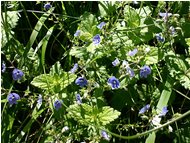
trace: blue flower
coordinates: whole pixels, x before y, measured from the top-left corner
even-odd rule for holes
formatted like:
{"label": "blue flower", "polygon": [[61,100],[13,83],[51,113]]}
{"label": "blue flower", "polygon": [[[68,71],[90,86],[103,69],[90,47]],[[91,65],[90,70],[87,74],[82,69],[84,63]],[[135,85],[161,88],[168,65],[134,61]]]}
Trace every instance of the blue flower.
{"label": "blue flower", "polygon": [[82,102],[80,94],[76,94],[76,100],[78,104],[81,104]]}
{"label": "blue flower", "polygon": [[157,40],[161,42],[164,42],[166,40],[161,36],[160,32],[159,34],[155,34]]}
{"label": "blue flower", "polygon": [[76,62],[73,67],[70,71],[70,72],[74,74],[76,72],[78,68],[78,64]]}
{"label": "blue flower", "polygon": [[99,34],[98,34],[94,36],[93,39],[93,44],[96,45],[100,44],[101,39]]}
{"label": "blue flower", "polygon": [[17,80],[21,79],[24,74],[21,70],[15,68],[12,73],[12,76],[13,80]]}
{"label": "blue flower", "polygon": [[159,15],[159,16],[163,17],[164,21],[166,22],[168,18],[169,17],[173,14],[171,13],[167,13],[169,12],[164,13],[160,12]]}
{"label": "blue flower", "polygon": [[75,37],[79,36],[81,31],[79,30],[78,29],[74,35]]}
{"label": "blue flower", "polygon": [[116,58],[112,63],[113,66],[117,66],[120,62],[118,58]]}
{"label": "blue flower", "polygon": [[151,70],[150,67],[145,65],[145,66],[142,67],[140,71],[140,75],[141,79],[142,77],[147,78],[148,75],[151,74]]}
{"label": "blue flower", "polygon": [[75,80],[75,84],[80,85],[78,86],[83,87],[87,85],[88,83],[86,79],[82,77],[79,77]]}
{"label": "blue flower", "polygon": [[134,70],[129,67],[126,68],[128,75],[129,73],[130,77],[134,77],[135,75]]}
{"label": "blue flower", "polygon": [[6,69],[6,66],[4,62],[2,64],[1,72],[4,73]]}
{"label": "blue flower", "polygon": [[37,104],[38,110],[42,104],[42,96],[43,95],[39,94],[37,102]]}
{"label": "blue flower", "polygon": [[20,98],[20,96],[18,94],[14,93],[10,93],[7,98],[8,101],[10,105],[17,104],[17,100],[21,99]]}
{"label": "blue flower", "polygon": [[146,105],[142,108],[140,109],[139,114],[143,114],[149,110],[150,106],[148,103],[147,105]]}
{"label": "blue flower", "polygon": [[54,106],[57,111],[59,108],[61,108],[62,104],[63,103],[59,100],[57,100],[54,102]]}
{"label": "blue flower", "polygon": [[175,33],[176,32],[174,27],[172,25],[169,29],[170,32],[173,36]]}
{"label": "blue flower", "polygon": [[138,51],[138,49],[136,48],[133,50],[128,52],[129,57],[130,56],[134,56]]}
{"label": "blue flower", "polygon": [[159,117],[161,117],[165,116],[168,111],[166,106],[164,107],[163,107],[162,111],[159,115]]}
{"label": "blue flower", "polygon": [[50,3],[46,3],[44,6],[45,9],[48,10],[51,8],[51,4]]}
{"label": "blue flower", "polygon": [[104,131],[102,129],[101,134],[101,135],[105,140],[109,140],[109,138],[108,134]]}
{"label": "blue flower", "polygon": [[106,24],[105,22],[101,22],[97,27],[98,28],[101,30]]}
{"label": "blue flower", "polygon": [[113,76],[108,79],[108,84],[113,88],[111,89],[116,89],[120,87],[120,83],[118,79],[116,78],[114,77],[116,76]]}

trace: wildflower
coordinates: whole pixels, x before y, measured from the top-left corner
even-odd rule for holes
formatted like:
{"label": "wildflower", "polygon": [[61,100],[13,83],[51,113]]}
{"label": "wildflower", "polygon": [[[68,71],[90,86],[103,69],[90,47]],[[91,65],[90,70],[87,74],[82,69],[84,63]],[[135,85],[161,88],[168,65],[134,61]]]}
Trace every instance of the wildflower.
{"label": "wildflower", "polygon": [[129,66],[128,62],[125,60],[123,60],[122,65],[123,68],[128,68]]}
{"label": "wildflower", "polygon": [[173,36],[175,33],[175,29],[172,25],[169,29],[170,32]]}
{"label": "wildflower", "polygon": [[94,36],[93,39],[93,44],[96,45],[100,44],[101,39],[99,34],[98,34]]}
{"label": "wildflower", "polygon": [[167,13],[169,12],[164,13],[160,12],[159,15],[159,16],[163,17],[164,21],[166,22],[168,18],[169,17],[173,14],[171,13]]}
{"label": "wildflower", "polygon": [[82,31],[79,30],[78,29],[74,35],[75,37],[80,36],[80,32]]}
{"label": "wildflower", "polygon": [[130,77],[134,77],[135,75],[134,70],[129,67],[126,68],[128,75],[129,73]]}
{"label": "wildflower", "polygon": [[138,49],[136,47],[133,51],[129,51],[128,54],[130,56],[134,56],[138,51]]}
{"label": "wildflower", "polygon": [[146,105],[142,108],[140,109],[139,114],[143,114],[149,110],[150,106],[148,103],[147,105]]}
{"label": "wildflower", "polygon": [[42,96],[43,95],[39,94],[37,102],[37,104],[38,110],[42,104]]}
{"label": "wildflower", "polygon": [[10,105],[17,104],[17,100],[21,99],[20,98],[20,96],[18,94],[14,93],[10,93],[7,98],[8,101]]}
{"label": "wildflower", "polygon": [[70,72],[74,74],[76,72],[78,68],[78,64],[76,62],[73,67],[70,71]]}
{"label": "wildflower", "polygon": [[4,73],[6,69],[6,66],[4,62],[2,64],[1,72]]}
{"label": "wildflower", "polygon": [[145,65],[145,66],[142,67],[140,71],[140,75],[141,79],[142,77],[147,78],[148,75],[151,74],[151,70],[150,67]]}
{"label": "wildflower", "polygon": [[63,103],[59,100],[57,100],[54,102],[54,106],[57,111],[59,108],[61,108],[62,104]]}
{"label": "wildflower", "polygon": [[75,80],[75,84],[80,85],[78,86],[83,87],[87,85],[88,83],[86,79],[82,77],[79,77]]}
{"label": "wildflower", "polygon": [[12,73],[12,76],[13,80],[17,80],[21,79],[24,74],[21,70],[15,68]]}
{"label": "wildflower", "polygon": [[113,76],[108,79],[108,84],[113,88],[111,89],[116,89],[120,87],[120,83],[118,79],[116,78],[114,77],[116,76]]}
{"label": "wildflower", "polygon": [[153,125],[158,126],[162,125],[160,124],[161,118],[157,115],[153,117],[152,121],[151,121]]}
{"label": "wildflower", "polygon": [[62,131],[62,133],[68,131],[69,129],[69,127],[68,126],[64,126],[62,129],[61,133]]}
{"label": "wildflower", "polygon": [[165,116],[168,111],[166,106],[164,107],[163,107],[162,111],[159,115],[159,117],[161,117]]}
{"label": "wildflower", "polygon": [[101,22],[97,27],[98,28],[101,30],[106,24],[105,22]]}
{"label": "wildflower", "polygon": [[82,102],[80,95],[81,94],[76,94],[76,100],[78,104],[81,104]]}
{"label": "wildflower", "polygon": [[51,4],[50,3],[46,3],[44,6],[45,9],[48,10],[51,8]]}
{"label": "wildflower", "polygon": [[120,62],[118,58],[116,58],[112,63],[113,66],[117,66]]}
{"label": "wildflower", "polygon": [[106,132],[102,130],[101,133],[101,134],[104,139],[109,141],[109,137],[107,133]]}
{"label": "wildflower", "polygon": [[161,42],[164,42],[166,40],[161,36],[160,32],[159,34],[155,34],[157,40]]}

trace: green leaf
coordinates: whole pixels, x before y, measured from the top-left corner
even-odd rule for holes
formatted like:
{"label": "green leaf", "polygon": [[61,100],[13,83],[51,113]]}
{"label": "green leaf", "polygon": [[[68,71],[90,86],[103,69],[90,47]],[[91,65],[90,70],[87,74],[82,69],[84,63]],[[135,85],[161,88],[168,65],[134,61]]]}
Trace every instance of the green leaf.
{"label": "green leaf", "polygon": [[149,134],[148,138],[147,138],[145,143],[154,143],[155,141],[156,136],[155,132],[151,132],[153,133]]}
{"label": "green leaf", "polygon": [[89,123],[93,124],[104,125],[108,124],[116,119],[120,114],[121,113],[117,111],[110,107],[106,106],[100,109],[95,109],[89,105],[84,103],[80,105],[74,104],[75,105],[70,105],[68,109],[67,107],[68,114],[69,116],[77,121],[82,124],[89,125]]}
{"label": "green leaf", "polygon": [[126,5],[124,9],[124,17],[127,22],[129,27],[131,28],[135,28],[139,26],[140,24],[140,19],[139,15],[134,8],[133,8],[128,5]]}
{"label": "green leaf", "polygon": [[161,59],[162,61],[163,55],[164,57],[164,52],[156,47],[150,47],[149,46],[150,50],[145,57],[145,64],[148,65],[158,63]]}

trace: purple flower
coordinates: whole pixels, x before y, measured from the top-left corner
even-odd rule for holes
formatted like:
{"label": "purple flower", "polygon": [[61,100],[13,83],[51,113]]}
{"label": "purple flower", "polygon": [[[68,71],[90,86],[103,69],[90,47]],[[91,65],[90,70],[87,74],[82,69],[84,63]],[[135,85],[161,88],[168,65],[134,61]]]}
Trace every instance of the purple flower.
{"label": "purple flower", "polygon": [[78,86],[83,87],[87,85],[88,83],[86,79],[82,77],[79,77],[75,80],[75,84],[80,85]]}
{"label": "purple flower", "polygon": [[6,66],[4,62],[2,64],[1,72],[4,73],[6,69]]}
{"label": "purple flower", "polygon": [[98,28],[101,30],[106,24],[105,22],[101,22],[97,27]]}
{"label": "purple flower", "polygon": [[81,31],[79,30],[78,29],[74,35],[75,37],[79,36]]}
{"label": "purple flower", "polygon": [[57,100],[54,102],[54,106],[57,111],[59,108],[61,108],[62,104],[63,103],[59,100]]}
{"label": "purple flower", "polygon": [[120,62],[118,58],[116,58],[112,63],[113,66],[117,66]]}
{"label": "purple flower", "polygon": [[160,12],[159,15],[159,16],[163,17],[164,21],[166,22],[168,18],[169,17],[173,14],[171,13],[167,13],[169,12],[164,13]]}
{"label": "purple flower", "polygon": [[157,40],[161,42],[164,42],[165,40],[161,35],[160,33],[155,35]]}
{"label": "purple flower", "polygon": [[130,77],[134,77],[135,75],[134,70],[129,67],[126,68],[128,75],[129,73]]}
{"label": "purple flower", "polygon": [[129,57],[130,56],[134,56],[138,51],[138,49],[136,48],[133,50],[128,52]]}
{"label": "purple flower", "polygon": [[159,115],[159,117],[161,117],[165,116],[168,111],[166,106],[164,107],[163,107],[162,111]]}
{"label": "purple flower", "polygon": [[93,44],[96,45],[100,44],[101,39],[99,34],[98,34],[94,36],[93,39]]}
{"label": "purple flower", "polygon": [[78,68],[78,64],[76,62],[73,67],[70,71],[70,72],[74,74],[76,72]]}
{"label": "purple flower", "polygon": [[45,9],[48,10],[51,8],[51,4],[50,3],[46,3],[44,6]]}
{"label": "purple flower", "polygon": [[107,133],[106,132],[102,130],[101,133],[101,135],[104,139],[109,141],[109,137]]}
{"label": "purple flower", "polygon": [[175,33],[175,29],[172,25],[169,29],[170,32],[173,36]]}
{"label": "purple flower", "polygon": [[8,101],[10,105],[17,104],[17,100],[21,99],[20,98],[20,96],[18,94],[14,93],[10,93],[7,98]]}
{"label": "purple flower", "polygon": [[80,94],[76,94],[76,100],[78,104],[81,104],[82,102]]}
{"label": "purple flower", "polygon": [[13,80],[17,80],[21,79],[24,74],[21,70],[15,68],[12,73],[12,76]]}
{"label": "purple flower", "polygon": [[139,114],[143,114],[149,110],[150,106],[148,103],[147,105],[146,105],[142,108],[140,109]]}
{"label": "purple flower", "polygon": [[118,79],[116,78],[114,77],[116,76],[113,76],[108,79],[108,84],[113,88],[111,89],[116,89],[120,87],[120,83]]}
{"label": "purple flower", "polygon": [[151,70],[150,67],[145,65],[145,66],[142,67],[140,71],[140,75],[141,79],[142,77],[147,78],[148,75],[151,74]]}

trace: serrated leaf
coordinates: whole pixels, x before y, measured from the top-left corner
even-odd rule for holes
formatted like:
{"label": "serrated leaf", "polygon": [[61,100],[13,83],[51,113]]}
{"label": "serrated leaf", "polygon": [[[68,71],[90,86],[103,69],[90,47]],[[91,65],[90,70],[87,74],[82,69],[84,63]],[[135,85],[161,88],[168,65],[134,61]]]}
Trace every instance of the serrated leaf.
{"label": "serrated leaf", "polygon": [[148,53],[145,57],[145,64],[148,65],[152,64],[157,63],[163,58],[164,54],[162,51],[155,47],[150,47],[150,51]]}
{"label": "serrated leaf", "polygon": [[98,123],[100,125],[104,125],[108,124],[117,118],[120,114],[121,113],[117,111],[110,107],[106,106],[100,109],[92,109],[94,108],[89,105],[84,103],[80,105],[74,104],[76,105],[70,105],[68,109],[67,107],[68,115],[71,117],[82,124],[88,125],[89,123],[93,124]]}

